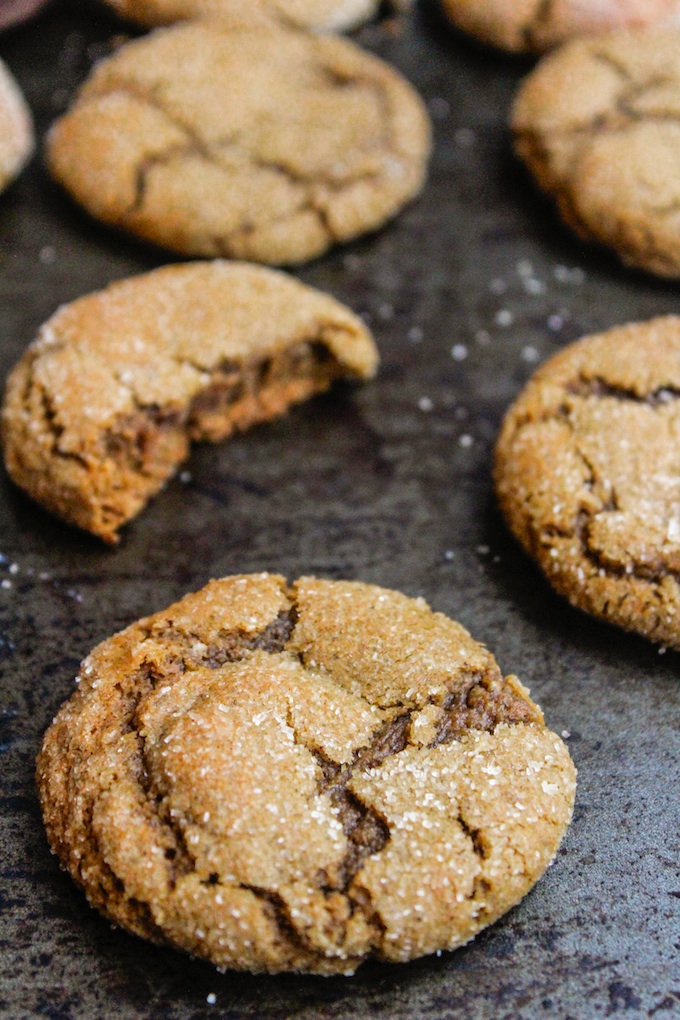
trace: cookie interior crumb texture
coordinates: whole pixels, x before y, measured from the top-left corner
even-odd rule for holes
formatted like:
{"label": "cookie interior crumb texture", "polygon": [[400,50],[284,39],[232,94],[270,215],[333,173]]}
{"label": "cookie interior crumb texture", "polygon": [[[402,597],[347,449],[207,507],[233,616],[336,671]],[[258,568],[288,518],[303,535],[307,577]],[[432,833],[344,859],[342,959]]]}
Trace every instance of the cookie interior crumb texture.
{"label": "cookie interior crumb texture", "polygon": [[521,899],[551,862],[571,817],[576,776],[565,744],[544,726],[541,712],[515,677],[503,678],[492,655],[455,622],[430,610],[424,601],[365,584],[302,578],[291,587],[279,575],[259,574],[222,579],[100,644],[81,666],[77,689],[48,730],[38,762],[38,783],[50,845],[94,906],[128,930],[210,960],[220,968],[350,974],[368,957],[397,962],[461,945]]}
{"label": "cookie interior crumb texture", "polygon": [[[379,0],[248,0],[247,5],[241,0],[105,0],[121,15],[146,26],[167,25],[179,20],[210,16],[247,18],[259,22],[272,19],[297,27],[318,31],[344,31],[349,30],[376,16],[381,5]],[[402,1],[398,6],[405,6]]]}
{"label": "cookie interior crumb texture", "polygon": [[453,24],[484,42],[512,52],[540,52],[548,50],[575,36],[595,35],[623,27],[639,27],[658,24],[669,26],[677,24],[680,16],[680,3],[676,0],[442,0],[443,8]]}
{"label": "cookie interior crumb texture", "polygon": [[622,31],[598,38],[577,40],[546,57],[521,85],[511,115],[517,150],[543,189],[555,197],[564,220],[581,236],[613,247],[624,262],[669,278],[680,278],[680,176],[677,169],[680,158],[680,125],[676,117],[680,104],[680,29]]}
{"label": "cookie interior crumb texture", "polygon": [[277,271],[250,265],[217,261],[172,266],[113,284],[63,307],[47,322],[8,378],[2,418],[2,435],[6,467],[13,480],[52,512],[110,542],[116,542],[118,529],[141,509],[188,455],[191,440],[220,440],[232,432],[279,415],[291,405],[326,390],[336,379],[367,379],[375,373],[378,355],[372,338],[359,319],[337,301]]}
{"label": "cookie interior crumb texture", "polygon": [[237,19],[203,19],[157,31],[121,47],[112,57],[98,64],[71,108],[51,129],[47,158],[54,176],[93,216],[150,241],[188,255],[223,256],[276,264],[300,263],[320,255],[331,246],[382,226],[422,189],[430,147],[429,118],[417,93],[394,69],[342,37],[314,35],[272,24],[244,24]]}
{"label": "cookie interior crumb texture", "polygon": [[25,100],[17,84],[4,63],[0,60],[0,191],[4,190],[11,181],[15,178],[31,156],[34,146],[34,139],[32,117]]}
{"label": "cookie interior crumb texture", "polygon": [[680,649],[680,459],[678,453],[680,421],[680,317],[667,317],[625,326],[571,344],[540,368],[507,414],[496,449],[496,483],[500,504],[512,530],[545,572],[552,585],[578,607],[660,643]]}

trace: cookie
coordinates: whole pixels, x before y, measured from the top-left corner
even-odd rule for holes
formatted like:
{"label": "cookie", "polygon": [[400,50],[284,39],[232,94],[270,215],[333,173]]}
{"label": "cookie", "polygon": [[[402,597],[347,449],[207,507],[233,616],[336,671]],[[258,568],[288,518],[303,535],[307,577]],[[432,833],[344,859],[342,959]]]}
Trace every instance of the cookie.
{"label": "cookie", "polygon": [[117,283],[61,308],[43,327],[9,377],[2,416],[2,437],[6,466],[13,480],[50,511],[113,544],[119,528],[142,509],[186,457],[192,440],[217,440],[282,413],[291,405],[326,390],[337,378],[366,379],[376,371],[377,353],[372,338],[359,319],[337,301],[275,270],[218,261],[167,267]]}
{"label": "cookie", "polygon": [[[241,0],[105,0],[119,15],[148,27],[171,24],[175,21],[206,16],[251,17],[259,21],[272,18],[290,25],[314,31],[344,31],[352,29],[376,16],[381,6],[380,0],[250,0],[245,6]],[[406,7],[403,0],[391,6]]]}
{"label": "cookie", "polygon": [[61,709],[45,737],[36,773],[50,846],[95,907],[128,930],[210,960],[220,968],[350,974],[369,956],[394,963],[463,944],[522,898],[551,862],[571,817],[575,784],[574,768],[563,742],[544,726],[542,715],[516,677],[503,678],[491,654],[457,624],[416,599],[370,585],[302,578],[290,588],[280,576],[263,574],[224,578],[100,644],[81,666],[77,691]]}
{"label": "cookie", "polygon": [[496,486],[501,506],[512,531],[538,563],[555,589],[579,608],[657,642],[680,649],[680,457],[677,450],[680,431],[680,317],[667,317],[621,327],[570,345],[540,368],[507,414],[496,448]]}
{"label": "cookie", "polygon": [[417,93],[391,67],[341,37],[312,35],[272,24],[258,26],[204,19],[160,30],[126,45],[96,67],[70,111],[56,123],[49,138],[48,158],[53,174],[93,216],[156,243],[190,255],[225,256],[278,264],[299,263],[320,255],[332,245],[380,227],[423,187],[429,148],[429,121]]}
{"label": "cookie", "polygon": [[20,89],[4,63],[0,60],[0,192],[18,175],[28,161],[33,151],[34,143],[32,117]]}
{"label": "cookie", "polygon": [[441,0],[445,13],[454,25],[484,42],[511,52],[543,52],[575,36],[593,35],[625,27],[638,27],[657,24],[672,25],[680,22],[680,3],[676,0],[547,0]]}
{"label": "cookie", "polygon": [[608,245],[628,264],[670,278],[680,278],[680,173],[680,127],[675,114],[680,105],[680,30],[649,30],[615,33],[600,38],[577,40],[546,57],[520,88],[511,114],[516,147],[541,187],[555,197],[563,218],[581,237]]}

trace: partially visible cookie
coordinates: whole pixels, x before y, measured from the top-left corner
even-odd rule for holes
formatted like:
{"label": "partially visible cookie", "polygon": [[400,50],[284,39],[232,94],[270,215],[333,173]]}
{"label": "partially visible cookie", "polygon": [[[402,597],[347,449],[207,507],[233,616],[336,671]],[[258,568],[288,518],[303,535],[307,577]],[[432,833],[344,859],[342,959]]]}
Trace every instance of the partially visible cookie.
{"label": "partially visible cookie", "polygon": [[554,588],[581,609],[662,644],[680,648],[680,317],[668,317],[617,328],[568,346],[540,368],[508,412],[497,444],[495,475],[499,502],[512,531],[541,567]]}
{"label": "partially visible cookie", "polygon": [[550,864],[571,817],[576,775],[566,747],[543,723],[542,713],[515,677],[503,677],[492,655],[460,626],[417,599],[369,585],[302,578],[290,587],[280,576],[264,574],[224,578],[100,644],[81,666],[77,691],[62,708],[45,736],[36,774],[49,841],[60,860],[99,911],[131,931],[209,960],[221,968],[276,972],[352,973],[368,956],[396,963],[462,945],[521,899]]}
{"label": "partially visible cookie", "polygon": [[395,215],[423,186],[429,150],[429,122],[421,100],[409,84],[389,66],[341,37],[315,35],[278,26],[202,19],[151,33],[126,45],[97,66],[72,107],[52,128],[47,155],[53,174],[92,215],[143,238],[190,255],[224,256],[280,264],[302,262],[322,254],[329,246],[375,229]]}
{"label": "partially visible cookie", "polygon": [[564,220],[582,237],[610,246],[626,263],[666,277],[680,278],[680,30],[623,31],[599,38],[575,40],[545,58],[523,83],[515,100],[512,117],[516,148],[542,188],[555,196]]}
{"label": "partially visible cookie", "polygon": [[[119,15],[148,27],[171,24],[176,21],[207,16],[250,17],[260,21],[264,18],[273,18],[293,26],[315,31],[344,31],[352,29],[376,16],[381,5],[380,0],[251,0],[245,5],[242,0],[105,0]],[[403,0],[393,0],[393,6],[405,7]]]}
{"label": "partially visible cookie", "polygon": [[366,379],[376,370],[377,354],[372,338],[358,318],[334,299],[271,269],[220,262],[170,266],[120,282],[61,308],[45,325],[9,377],[2,416],[2,436],[6,466],[13,480],[46,508],[109,542],[116,542],[118,529],[141,509],[186,457],[192,440],[216,440],[282,413],[291,405],[325,390],[338,378]]}
{"label": "partially visible cookie", "polygon": [[27,162],[33,152],[34,142],[32,118],[24,98],[17,84],[4,63],[0,60],[0,191],[4,189],[18,174]]}
{"label": "partially visible cookie", "polygon": [[595,35],[624,27],[639,27],[658,24],[668,25],[677,24],[680,19],[680,3],[676,0],[450,0],[449,0],[442,0],[443,9],[453,24],[484,42],[512,52],[543,52],[575,36]]}

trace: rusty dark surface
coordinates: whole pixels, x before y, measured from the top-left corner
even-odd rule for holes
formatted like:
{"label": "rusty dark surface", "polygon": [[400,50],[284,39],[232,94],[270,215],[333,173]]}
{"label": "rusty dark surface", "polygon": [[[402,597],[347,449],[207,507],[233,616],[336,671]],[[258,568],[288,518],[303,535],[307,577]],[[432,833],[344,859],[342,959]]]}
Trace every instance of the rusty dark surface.
{"label": "rusty dark surface", "polygon": [[[538,362],[583,333],[678,309],[678,286],[630,272],[570,236],[512,159],[505,120],[512,94],[528,65],[482,50],[448,31],[429,6],[398,33],[384,23],[358,32],[359,41],[395,63],[419,87],[433,113],[437,146],[427,191],[398,220],[375,236],[336,251],[301,271],[300,277],[333,293],[371,320],[383,355],[378,380],[359,390],[340,390],[224,445],[196,449],[186,470],[125,532],[123,543],[113,551],[52,519],[0,477],[0,1015],[8,1018],[202,1020],[362,1020],[366,1018],[448,1020],[679,1016],[679,657],[588,618],[559,600],[509,537],[495,508],[490,479],[491,448],[503,411]],[[505,672],[515,672],[530,686],[555,731],[565,732],[581,776],[574,823],[554,866],[521,905],[462,951],[405,966],[365,965],[354,978],[254,977],[225,973],[122,933],[97,916],[48,854],[33,784],[33,763],[42,733],[71,687],[78,662],[99,639],[219,575],[265,569],[363,579],[420,596],[460,621],[494,650]],[[91,223],[52,185],[38,155],[17,183],[0,198],[0,373],[2,378],[56,306],[108,282],[170,261],[167,256]],[[38,20],[0,36],[0,53],[19,78],[35,113],[41,137],[112,36],[130,30],[91,1],[56,1]]]}

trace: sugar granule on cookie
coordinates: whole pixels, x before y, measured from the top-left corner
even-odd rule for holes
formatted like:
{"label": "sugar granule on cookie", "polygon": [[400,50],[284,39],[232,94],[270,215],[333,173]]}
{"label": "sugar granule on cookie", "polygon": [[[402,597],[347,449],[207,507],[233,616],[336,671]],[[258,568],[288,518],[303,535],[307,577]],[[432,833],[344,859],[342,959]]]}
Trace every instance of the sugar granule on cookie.
{"label": "sugar granule on cookie", "polygon": [[553,859],[572,814],[575,770],[564,743],[544,726],[541,711],[515,677],[503,677],[492,655],[458,624],[429,608],[424,601],[370,585],[302,578],[290,587],[281,576],[262,574],[224,578],[101,643],[81,665],[77,692],[65,703],[45,736],[36,771],[50,846],[93,904],[115,923],[156,942],[172,945],[228,969],[350,974],[368,957],[397,963],[461,945],[521,900]]}
{"label": "sugar granule on cookie", "polygon": [[[248,18],[261,23],[264,19],[273,19],[288,25],[315,31],[348,31],[377,16],[381,6],[380,0],[251,0],[245,5],[242,0],[105,0],[120,15],[148,27],[171,24],[176,21],[209,16]],[[410,5],[410,0],[392,0],[391,6],[403,10]]]}
{"label": "sugar granule on cookie", "polygon": [[255,25],[234,19],[202,19],[155,31],[122,47],[96,66],[69,111],[54,124],[48,140],[48,162],[55,178],[97,219],[186,255],[221,256],[275,264],[301,263],[320,255],[332,245],[374,230],[396,215],[423,187],[430,148],[430,125],[423,103],[411,85],[392,67],[343,38],[289,29],[275,23]]}
{"label": "sugar granule on cookie", "polygon": [[544,52],[573,37],[580,36],[591,36],[625,27],[637,28],[657,24],[668,27],[680,21],[680,3],[676,0],[441,0],[444,11],[454,25],[484,42],[511,52]]}
{"label": "sugar granule on cookie", "polygon": [[513,533],[539,564],[554,588],[579,608],[657,642],[680,649],[680,459],[677,452],[680,421],[680,317],[667,317],[624,326],[570,345],[540,367],[508,412],[497,443],[495,475],[499,502]]}
{"label": "sugar granule on cookie", "polygon": [[370,334],[359,319],[336,300],[280,272],[251,265],[218,261],[170,266],[113,284],[61,308],[44,326],[9,376],[2,413],[2,438],[6,467],[13,481],[49,510],[109,542],[117,542],[118,532],[168,480],[188,454],[191,441],[216,440],[283,413],[290,406],[328,389],[336,379],[368,379],[377,368],[377,350]]}
{"label": "sugar granule on cookie", "polygon": [[0,60],[0,191],[4,190],[7,186],[20,172],[28,161],[34,149],[34,138],[32,117],[26,102],[16,82],[5,64]]}
{"label": "sugar granule on cookie", "polygon": [[656,30],[621,31],[600,38],[575,40],[546,57],[522,84],[514,103],[512,121],[516,149],[540,186],[555,198],[564,221],[580,236],[611,247],[626,263],[669,278],[680,278],[680,172],[680,126],[676,114],[680,101],[680,29]]}

